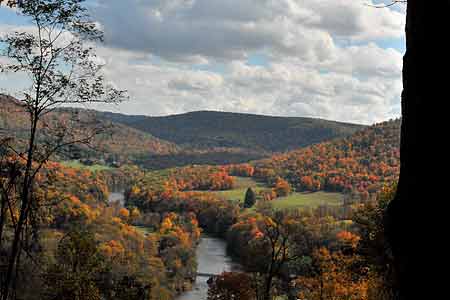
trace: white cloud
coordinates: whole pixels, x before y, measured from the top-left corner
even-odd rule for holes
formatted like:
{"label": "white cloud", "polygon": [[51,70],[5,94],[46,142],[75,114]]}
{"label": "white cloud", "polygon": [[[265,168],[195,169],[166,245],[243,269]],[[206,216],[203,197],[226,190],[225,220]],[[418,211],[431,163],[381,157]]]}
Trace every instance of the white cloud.
{"label": "white cloud", "polygon": [[193,56],[202,56],[215,59],[243,59],[250,52],[264,49],[268,51],[285,55],[310,57],[325,55],[321,51],[329,46],[331,37],[355,41],[366,41],[372,39],[400,38],[402,34],[404,19],[402,14],[389,8],[377,9],[366,6],[364,0],[217,0],[158,0],[146,1],[98,0],[99,4],[95,11],[96,16],[105,26],[107,41],[115,47],[150,52],[170,60],[188,61]]}
{"label": "white cloud", "polygon": [[[286,60],[272,63],[268,66],[251,66],[241,61],[235,61],[229,64],[226,71],[222,74],[177,67],[167,63],[153,63],[150,59],[137,65],[130,63],[136,59],[134,52],[102,49],[99,54],[110,58],[118,63],[110,64],[105,68],[109,78],[113,79],[119,86],[132,87],[129,91],[132,101],[123,104],[115,110],[131,114],[164,115],[206,109],[290,116],[307,116],[354,122],[371,123],[393,117],[400,99],[401,83],[399,75],[400,67],[397,63],[391,66],[389,62],[397,62],[399,53],[391,49],[382,49],[374,45],[354,47],[348,55],[339,55],[343,49],[338,48],[336,55],[340,60],[332,60],[322,66],[327,72],[322,72],[313,66],[303,65],[301,60]],[[365,62],[380,57],[386,61],[386,66],[377,67]],[[353,60],[349,59],[352,53],[359,55],[359,59]],[[342,68],[342,64],[350,64]],[[102,109],[111,109],[109,106]]]}
{"label": "white cloud", "polygon": [[[99,54],[106,61],[105,75],[118,86],[128,90],[132,100],[117,107],[98,107],[104,109],[133,114],[164,115],[206,109],[290,116],[308,116],[354,122],[371,123],[398,116],[400,99],[402,55],[399,50],[380,48],[383,41],[402,38],[404,30],[404,13],[395,9],[377,9],[366,6],[367,0],[131,0],[97,0],[94,15],[103,26],[106,36],[106,46],[99,49]],[[260,53],[267,61],[257,65],[249,65],[246,59]]]}
{"label": "white cloud", "polygon": [[334,36],[347,39],[362,40],[393,38],[399,38],[403,35],[404,19],[404,14],[389,8],[380,8],[376,9],[369,6],[374,3],[370,1],[340,0],[305,0],[306,5],[313,7],[317,17],[311,20],[310,25],[316,26],[325,30]]}

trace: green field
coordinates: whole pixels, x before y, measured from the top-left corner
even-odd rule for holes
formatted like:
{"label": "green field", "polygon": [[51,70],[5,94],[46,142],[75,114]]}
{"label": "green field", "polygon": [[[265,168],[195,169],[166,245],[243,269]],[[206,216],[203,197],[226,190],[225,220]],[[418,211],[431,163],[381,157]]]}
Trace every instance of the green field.
{"label": "green field", "polygon": [[72,160],[70,161],[65,161],[61,162],[61,164],[67,167],[77,169],[86,169],[93,172],[107,170],[111,169],[111,167],[97,164],[89,166],[83,164],[77,160]]}
{"label": "green field", "polygon": [[[339,193],[334,193],[324,192],[302,192],[301,193],[295,192],[286,197],[283,197],[272,200],[271,203],[275,209],[283,209],[294,208],[309,207],[314,208],[323,205],[337,206],[343,204],[343,195]],[[246,190],[250,187],[257,193],[262,190],[269,189],[265,184],[258,182],[251,178],[241,177],[236,177],[236,181],[234,189],[225,191],[217,191],[211,192],[222,198],[233,201],[244,201]]]}
{"label": "green field", "polygon": [[268,189],[265,185],[256,181],[251,178],[241,177],[235,177],[236,181],[234,187],[234,189],[230,190],[222,191],[218,191],[212,192],[220,197],[228,200],[237,201],[244,201],[246,190],[251,187],[256,194],[261,190]]}
{"label": "green field", "polygon": [[289,196],[275,199],[271,202],[274,208],[277,209],[298,208],[301,207],[310,207],[314,208],[323,205],[337,206],[342,205],[343,201],[343,195],[339,193],[334,193],[324,192],[311,192],[293,193]]}

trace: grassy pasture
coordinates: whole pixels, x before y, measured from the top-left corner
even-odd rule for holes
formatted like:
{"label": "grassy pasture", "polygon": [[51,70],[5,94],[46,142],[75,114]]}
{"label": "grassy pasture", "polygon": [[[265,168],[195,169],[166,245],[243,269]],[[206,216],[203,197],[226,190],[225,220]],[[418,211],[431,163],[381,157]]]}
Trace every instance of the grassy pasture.
{"label": "grassy pasture", "polygon": [[325,192],[319,191],[321,192],[302,192],[300,193],[296,192],[289,195],[290,196],[275,199],[271,202],[276,210],[277,209],[297,208],[302,207],[310,207],[314,208],[323,205],[337,206],[342,205],[343,201],[343,195],[339,193],[333,193]]}
{"label": "grassy pasture", "polygon": [[111,167],[97,164],[89,166],[83,164],[77,160],[72,160],[70,161],[65,161],[61,162],[61,164],[67,167],[75,169],[86,169],[92,172],[107,170],[111,169]]}
{"label": "grassy pasture", "polygon": [[220,197],[228,200],[237,201],[243,201],[245,197],[245,194],[248,188],[252,188],[255,193],[257,193],[262,190],[269,189],[263,184],[258,182],[251,178],[243,177],[235,177],[236,179],[234,187],[232,190],[220,191],[214,191],[213,193]]}
{"label": "grassy pasture", "polygon": [[[338,206],[343,204],[343,195],[339,193],[332,193],[320,191],[321,192],[295,192],[286,197],[281,197],[270,201],[275,209],[283,209],[294,208],[309,207],[314,208],[323,205]],[[251,178],[241,177],[236,177],[236,181],[234,189],[225,191],[217,191],[211,192],[222,198],[234,201],[244,201],[246,190],[250,187],[257,193],[262,190],[268,189],[270,188],[262,183],[258,182]]]}

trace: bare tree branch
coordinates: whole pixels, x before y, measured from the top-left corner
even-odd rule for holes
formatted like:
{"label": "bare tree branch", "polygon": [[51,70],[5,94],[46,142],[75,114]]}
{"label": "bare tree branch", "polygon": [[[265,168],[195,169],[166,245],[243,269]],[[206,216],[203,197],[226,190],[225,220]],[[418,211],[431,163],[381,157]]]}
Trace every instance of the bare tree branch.
{"label": "bare tree branch", "polygon": [[24,151],[11,151],[17,160],[22,160],[23,172],[17,197],[4,202],[2,213],[9,207],[14,230],[7,270],[1,293],[1,300],[10,300],[9,295],[13,295],[19,273],[20,256],[26,245],[30,242],[28,232],[30,224],[34,224],[39,205],[36,199],[35,189],[36,177],[52,156],[65,147],[75,144],[89,144],[95,136],[102,132],[104,124],[87,122],[77,117],[76,111],[66,112],[56,110],[67,105],[97,103],[117,103],[126,99],[125,91],[118,90],[106,83],[101,72],[102,66],[96,63],[95,54],[91,44],[102,40],[102,33],[88,17],[87,10],[82,4],[84,0],[40,0],[10,1],[0,0],[0,4],[5,4],[17,7],[23,16],[28,17],[36,29],[35,33],[16,32],[1,38],[1,42],[6,46],[2,54],[14,63],[1,66],[1,71],[27,74],[31,79],[31,86],[27,91],[23,91],[25,97],[20,101],[29,120],[27,136],[27,144]]}
{"label": "bare tree branch", "polygon": [[393,6],[397,4],[406,4],[407,2],[407,0],[393,0],[391,3],[385,4],[376,5],[367,3],[364,5],[376,8],[385,8]]}

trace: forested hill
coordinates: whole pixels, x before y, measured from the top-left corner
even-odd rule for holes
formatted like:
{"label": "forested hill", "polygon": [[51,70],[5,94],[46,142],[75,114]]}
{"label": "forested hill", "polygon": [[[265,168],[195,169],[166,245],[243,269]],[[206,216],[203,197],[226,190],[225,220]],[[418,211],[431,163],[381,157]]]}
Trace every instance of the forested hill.
{"label": "forested hill", "polygon": [[[101,134],[96,136],[92,143],[98,151],[94,151],[89,147],[81,145],[70,147],[66,152],[67,156],[72,156],[86,158],[105,158],[105,156],[111,156],[115,158],[122,157],[145,154],[146,155],[168,155],[179,151],[179,147],[172,143],[157,138],[149,134],[135,129],[122,124],[111,122],[104,120],[100,120],[100,125],[97,121],[90,126],[101,126],[107,129]],[[25,142],[28,133],[29,123],[29,118],[24,108],[19,101],[11,97],[0,94],[0,138],[5,137],[15,137],[19,144]],[[57,123],[56,120],[70,120],[73,109],[61,109],[47,114],[42,123],[50,126]],[[82,110],[81,119],[93,111]],[[41,135],[40,139],[44,139],[43,133]],[[46,136],[45,138],[53,138],[50,136]],[[63,157],[66,158],[75,158],[73,157]],[[42,133],[46,130],[41,130]]]}
{"label": "forested hill", "polygon": [[[108,161],[131,162],[150,169],[158,169],[195,164],[207,164],[220,165],[246,162],[268,157],[276,152],[283,152],[338,138],[346,137],[366,127],[360,125],[336,122],[317,119],[294,117],[278,117],[224,112],[202,111],[162,117],[133,116],[82,109],[63,108],[48,114],[44,121],[50,124],[55,120],[69,119],[71,113],[77,113],[82,117],[88,115],[108,127],[107,134],[98,135],[93,142],[102,151],[92,151],[91,147],[80,146],[72,147],[66,151],[63,159],[107,159]],[[0,136],[15,136],[18,142],[26,140],[25,134],[29,125],[28,117],[16,99],[0,94]]]}
{"label": "forested hill", "polygon": [[287,180],[296,191],[317,191],[321,190],[351,193],[360,195],[365,198],[378,191],[383,185],[392,183],[397,181],[400,167],[399,161],[400,155],[399,147],[400,141],[400,120],[392,120],[387,122],[379,123],[360,131],[346,138],[324,142],[283,154],[277,155],[270,158],[254,162],[255,172],[254,176],[267,181],[274,181],[278,176]]}
{"label": "forested hill", "polygon": [[290,150],[335,138],[349,136],[364,126],[318,119],[295,117],[278,117],[237,113],[206,111],[199,111],[184,114],[161,117],[132,116],[114,113],[100,113],[101,116],[111,121],[124,124],[151,134],[157,137],[185,147],[197,149],[228,148],[250,149],[254,151],[273,152],[280,152]]}

